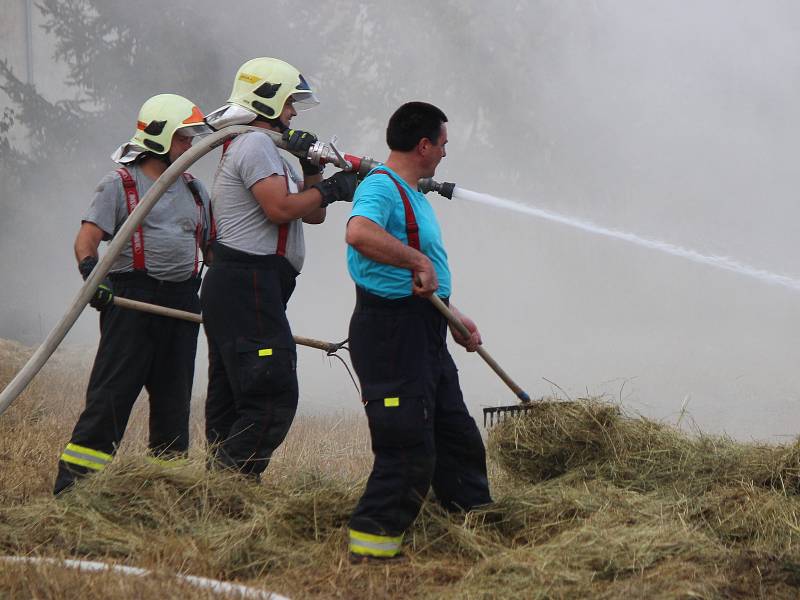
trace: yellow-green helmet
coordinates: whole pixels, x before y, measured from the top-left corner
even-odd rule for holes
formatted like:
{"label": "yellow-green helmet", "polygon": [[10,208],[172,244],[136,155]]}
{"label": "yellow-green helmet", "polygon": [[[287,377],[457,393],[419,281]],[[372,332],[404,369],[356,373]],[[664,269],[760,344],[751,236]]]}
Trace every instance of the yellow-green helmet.
{"label": "yellow-green helmet", "polygon": [[176,131],[181,130],[181,134],[190,137],[212,131],[204,122],[204,116],[200,109],[189,100],[181,96],[173,94],[159,94],[148,99],[141,107],[137,122],[137,129],[130,143],[157,154],[165,154],[169,152],[173,136]]}
{"label": "yellow-green helmet", "polygon": [[237,105],[270,119],[275,119],[279,117],[288,98],[292,96],[296,110],[310,108],[319,103],[310,86],[300,72],[293,66],[279,59],[264,57],[249,60],[241,66],[237,73],[228,103]]}

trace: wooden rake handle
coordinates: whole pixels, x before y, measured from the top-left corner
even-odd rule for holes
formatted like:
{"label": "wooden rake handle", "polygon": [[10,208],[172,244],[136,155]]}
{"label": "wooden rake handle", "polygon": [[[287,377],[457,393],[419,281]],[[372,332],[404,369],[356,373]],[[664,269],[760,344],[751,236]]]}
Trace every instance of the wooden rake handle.
{"label": "wooden rake handle", "polygon": [[[496,361],[482,345],[477,347],[477,352],[488,365],[503,381],[524,404],[530,402],[530,396],[518,385],[514,381]],[[458,318],[455,315],[439,297],[434,294],[428,298],[433,304],[446,318],[451,325],[459,332],[462,337],[468,338],[472,335],[462,321]]]}
{"label": "wooden rake handle", "polygon": [[[194,313],[133,300],[115,295],[113,300],[115,305],[124,308],[188,321],[198,323],[203,323],[202,315]],[[337,344],[305,337],[295,335],[294,338],[296,344],[318,349],[332,354],[341,348],[341,344]]]}

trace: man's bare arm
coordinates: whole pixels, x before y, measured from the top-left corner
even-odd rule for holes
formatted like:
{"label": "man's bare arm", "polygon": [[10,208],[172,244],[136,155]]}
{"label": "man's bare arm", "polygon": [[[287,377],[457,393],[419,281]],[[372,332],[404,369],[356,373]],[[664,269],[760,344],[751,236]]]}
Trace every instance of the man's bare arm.
{"label": "man's bare arm", "polygon": [[321,193],[315,188],[309,188],[297,194],[289,194],[285,178],[279,175],[273,175],[255,183],[250,189],[253,195],[268,218],[275,224],[282,224],[306,217],[319,210],[322,199]]}
{"label": "man's bare arm", "polygon": [[75,256],[78,263],[88,256],[97,257],[100,243],[106,235],[104,231],[94,223],[88,222],[83,222],[76,237],[74,248]]}
{"label": "man's bare arm", "polygon": [[[326,208],[319,207],[318,209],[303,217],[303,222],[307,224],[321,224],[325,221],[326,215]],[[303,184],[303,191],[311,189],[314,184],[319,183],[322,179],[321,173],[314,175],[306,175]]]}
{"label": "man's bare arm", "polygon": [[450,330],[454,340],[459,344],[465,347],[469,352],[473,352],[477,350],[478,346],[482,344],[482,337],[474,321],[460,311],[451,303],[449,307],[451,311],[465,326],[471,335],[468,339],[463,338],[456,328],[450,326]]}
{"label": "man's bare arm", "polygon": [[377,262],[411,270],[413,274],[413,286],[412,290],[414,294],[427,297],[434,293],[438,287],[438,280],[432,263],[428,257],[392,236],[376,223],[365,217],[355,216],[349,220],[346,232],[346,242],[366,257]]}

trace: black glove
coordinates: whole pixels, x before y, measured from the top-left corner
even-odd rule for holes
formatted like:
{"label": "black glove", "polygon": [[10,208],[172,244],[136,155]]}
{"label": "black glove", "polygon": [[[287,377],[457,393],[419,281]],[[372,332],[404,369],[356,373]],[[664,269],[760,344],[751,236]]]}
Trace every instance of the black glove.
{"label": "black glove", "polygon": [[317,137],[312,133],[300,130],[288,129],[283,134],[283,139],[286,143],[286,150],[298,156],[301,168],[304,175],[318,175],[323,171],[324,165],[318,166],[310,162],[306,157],[311,146],[317,141]]}
{"label": "black glove", "polygon": [[357,177],[356,173],[352,172],[339,171],[338,173],[313,185],[312,187],[318,189],[322,195],[321,207],[327,207],[331,202],[340,201],[352,202],[354,193],[357,185]]}
{"label": "black glove", "polygon": [[[100,312],[113,303],[113,289],[111,281],[106,276],[100,284],[95,292],[94,296],[90,300],[88,304]],[[85,282],[98,262],[97,257],[88,256],[80,261],[78,268]]]}

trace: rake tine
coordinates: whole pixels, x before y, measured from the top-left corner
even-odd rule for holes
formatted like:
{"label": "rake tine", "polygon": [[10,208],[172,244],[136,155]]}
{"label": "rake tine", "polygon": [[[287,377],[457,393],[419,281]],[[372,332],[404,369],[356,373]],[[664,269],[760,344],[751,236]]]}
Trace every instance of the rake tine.
{"label": "rake tine", "polygon": [[[495,407],[488,407],[483,409],[484,417],[484,428],[489,428],[504,421],[508,416],[517,416],[525,412],[532,410],[534,406],[531,402],[524,402],[516,405],[512,405]],[[488,427],[487,426],[488,419]]]}

